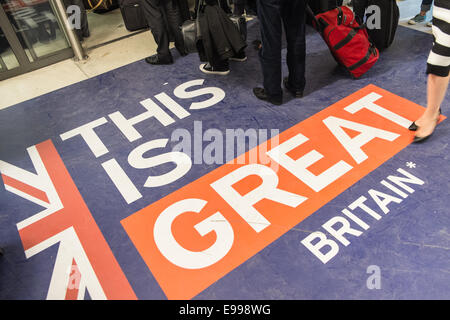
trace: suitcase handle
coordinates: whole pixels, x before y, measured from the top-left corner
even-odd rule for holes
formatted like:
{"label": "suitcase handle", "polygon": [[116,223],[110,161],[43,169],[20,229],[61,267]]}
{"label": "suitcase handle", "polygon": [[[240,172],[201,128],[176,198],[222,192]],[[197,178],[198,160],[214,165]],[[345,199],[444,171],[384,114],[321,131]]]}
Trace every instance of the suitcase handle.
{"label": "suitcase handle", "polygon": [[320,23],[316,17],[310,6],[306,2],[306,11],[310,16],[313,20],[315,24],[317,29],[320,29],[319,32],[322,32],[323,30],[323,28],[321,28],[321,24]]}

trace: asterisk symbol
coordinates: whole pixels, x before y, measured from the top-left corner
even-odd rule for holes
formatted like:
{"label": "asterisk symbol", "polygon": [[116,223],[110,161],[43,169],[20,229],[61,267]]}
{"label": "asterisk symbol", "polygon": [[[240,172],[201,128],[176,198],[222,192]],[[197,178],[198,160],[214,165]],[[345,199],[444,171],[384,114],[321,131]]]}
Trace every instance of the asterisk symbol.
{"label": "asterisk symbol", "polygon": [[406,165],[408,167],[412,169],[412,168],[416,168],[416,164],[410,161],[411,162],[407,162]]}

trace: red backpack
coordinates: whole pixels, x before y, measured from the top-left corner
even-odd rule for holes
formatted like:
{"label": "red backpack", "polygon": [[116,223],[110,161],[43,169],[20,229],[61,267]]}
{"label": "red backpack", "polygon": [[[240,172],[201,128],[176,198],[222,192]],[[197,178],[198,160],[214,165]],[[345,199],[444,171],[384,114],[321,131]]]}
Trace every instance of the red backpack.
{"label": "red backpack", "polygon": [[[342,66],[351,74],[353,78],[359,78],[364,74],[376,63],[379,58],[379,51],[370,40],[365,26],[358,23],[352,10],[344,6],[316,15],[313,20],[313,27],[322,35],[336,61]],[[310,15],[314,16],[311,9],[307,5],[307,10]]]}

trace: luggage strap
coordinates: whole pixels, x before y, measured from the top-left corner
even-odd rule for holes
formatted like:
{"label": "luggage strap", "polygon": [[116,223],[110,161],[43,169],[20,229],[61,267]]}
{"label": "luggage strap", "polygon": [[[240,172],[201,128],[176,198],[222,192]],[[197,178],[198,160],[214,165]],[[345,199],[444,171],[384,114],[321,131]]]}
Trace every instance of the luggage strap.
{"label": "luggage strap", "polygon": [[336,51],[340,49],[346,45],[356,36],[358,32],[354,29],[352,29],[344,39],[343,39],[334,46],[333,49],[334,50]]}
{"label": "luggage strap", "polygon": [[352,71],[360,67],[366,63],[370,58],[372,54],[376,53],[375,47],[373,46],[371,46],[368,51],[365,57],[353,65],[348,67],[347,69],[350,71]]}
{"label": "luggage strap", "polygon": [[341,25],[343,23],[343,19],[344,15],[343,11],[341,7],[337,7],[338,11],[338,15],[337,17],[338,21],[338,25]]}
{"label": "luggage strap", "polygon": [[336,44],[333,48],[333,50],[338,50],[345,46],[347,44],[358,34],[359,30],[361,30],[365,28],[365,26],[364,24],[357,27],[355,27],[351,29],[351,30],[346,37]]}

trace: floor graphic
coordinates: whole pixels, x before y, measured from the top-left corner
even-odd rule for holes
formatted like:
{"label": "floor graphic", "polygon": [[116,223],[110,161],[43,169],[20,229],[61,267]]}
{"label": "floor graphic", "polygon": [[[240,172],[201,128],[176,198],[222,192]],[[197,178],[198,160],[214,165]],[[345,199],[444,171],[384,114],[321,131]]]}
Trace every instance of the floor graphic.
{"label": "floor graphic", "polygon": [[[450,298],[449,164],[447,139],[448,123],[444,116],[434,136],[424,145],[410,145],[412,134],[406,128],[422,112],[426,97],[425,61],[432,43],[429,35],[400,27],[396,41],[367,76],[355,81],[339,71],[322,40],[313,30],[308,29],[307,94],[302,100],[285,97],[287,103],[276,108],[251,97],[251,88],[260,84],[261,78],[256,52],[248,48],[248,62],[231,64],[232,71],[228,77],[206,76],[198,71],[198,56],[176,57],[176,63],[160,72],[140,61],[94,78],[0,111],[0,243],[7,253],[0,260],[0,299],[315,299]],[[258,25],[249,24],[249,42],[258,37]],[[421,45],[411,48],[411,41]]]}
{"label": "floor graphic", "polygon": [[[126,231],[169,298],[178,299],[190,299],[222,276],[236,267],[303,220],[408,145],[412,135],[408,128],[411,122],[403,116],[420,115],[423,108],[373,86],[369,86],[289,129],[278,136],[208,174],[122,221]],[[388,204],[392,202],[401,202],[412,189],[400,181],[423,185],[421,180],[401,170],[400,176],[392,176],[395,185],[387,184],[388,189],[394,190],[395,196],[373,190],[373,198],[385,213],[389,213]],[[312,234],[312,239],[305,238],[305,244],[322,262],[327,263],[336,251],[337,242],[324,239],[324,234]],[[336,221],[329,223],[328,230],[341,244],[348,245],[349,241],[344,236],[345,232],[359,237],[362,232],[350,227],[350,221],[342,217]],[[215,231],[215,241],[205,241],[191,231],[194,227],[205,239],[210,232]],[[323,240],[333,244],[334,252],[322,253]],[[207,242],[202,251],[185,249],[202,246],[198,243]],[[320,243],[311,244],[316,237],[321,239]],[[365,230],[369,227],[355,218]],[[345,129],[357,132],[353,137]],[[337,224],[342,224],[336,231]]]}

